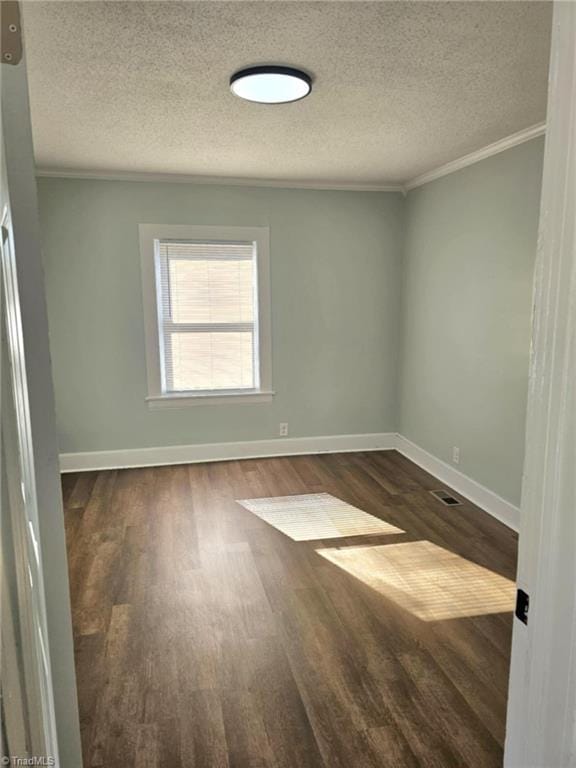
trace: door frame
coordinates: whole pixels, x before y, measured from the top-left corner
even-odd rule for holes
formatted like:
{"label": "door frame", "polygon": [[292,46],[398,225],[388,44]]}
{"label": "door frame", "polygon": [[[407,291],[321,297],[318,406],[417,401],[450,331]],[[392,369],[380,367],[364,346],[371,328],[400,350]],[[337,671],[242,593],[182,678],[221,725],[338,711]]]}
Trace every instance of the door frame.
{"label": "door frame", "polygon": [[576,3],[558,1],[554,2],[547,125],[537,259],[535,268],[532,342],[519,545],[518,586],[529,595],[528,624],[514,620],[505,759],[505,768],[572,768],[576,763],[576,224]]}
{"label": "door frame", "polygon": [[[17,62],[0,64],[1,90],[1,125],[2,182],[0,190],[0,215],[8,211],[11,253],[9,275],[12,306],[7,307],[7,318],[12,317],[12,365],[19,375],[14,378],[16,393],[25,416],[18,426],[22,459],[29,480],[24,503],[37,524],[38,540],[32,545],[37,547],[38,577],[34,592],[37,599],[33,608],[19,595],[18,611],[31,616],[46,662],[47,675],[40,682],[44,689],[43,720],[47,748],[53,750],[57,765],[63,768],[78,768],[82,766],[65,537],[46,304],[40,240],[40,231],[25,55]],[[24,568],[27,550],[21,545],[15,553]],[[14,360],[14,343],[18,349]]]}

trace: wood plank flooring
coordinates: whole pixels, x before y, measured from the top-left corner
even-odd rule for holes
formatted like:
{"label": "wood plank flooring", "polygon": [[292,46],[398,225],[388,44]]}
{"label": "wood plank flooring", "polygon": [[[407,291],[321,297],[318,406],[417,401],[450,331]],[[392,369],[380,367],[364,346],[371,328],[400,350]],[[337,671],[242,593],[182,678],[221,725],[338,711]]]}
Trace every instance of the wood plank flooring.
{"label": "wood plank flooring", "polygon": [[[394,451],[238,461],[64,475],[63,480],[79,698],[85,768],[398,768],[467,766],[493,768],[502,764],[517,537],[508,529],[469,503],[447,508],[427,492],[444,486]],[[389,524],[382,532],[319,539],[295,540],[237,503],[238,499],[328,493]]]}

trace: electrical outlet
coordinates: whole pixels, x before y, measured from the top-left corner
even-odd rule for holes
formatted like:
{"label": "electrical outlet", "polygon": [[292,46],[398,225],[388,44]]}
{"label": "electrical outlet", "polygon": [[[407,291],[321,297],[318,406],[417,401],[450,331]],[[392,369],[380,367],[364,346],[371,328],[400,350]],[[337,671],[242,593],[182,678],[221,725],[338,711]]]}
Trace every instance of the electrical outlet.
{"label": "electrical outlet", "polygon": [[455,465],[460,463],[460,450],[458,446],[454,446],[452,449],[452,461]]}
{"label": "electrical outlet", "polygon": [[288,436],[288,423],[280,423],[279,428],[279,435],[280,437],[284,437]]}

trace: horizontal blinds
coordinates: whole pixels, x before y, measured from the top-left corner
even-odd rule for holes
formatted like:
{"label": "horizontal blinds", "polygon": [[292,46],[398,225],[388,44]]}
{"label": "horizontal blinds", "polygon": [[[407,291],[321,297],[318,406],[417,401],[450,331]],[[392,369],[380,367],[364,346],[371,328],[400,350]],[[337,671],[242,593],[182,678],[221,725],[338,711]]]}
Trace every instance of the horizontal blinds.
{"label": "horizontal blinds", "polygon": [[206,391],[256,388],[256,279],[255,247],[253,243],[160,241],[158,246],[159,266],[160,331],[163,362],[164,386],[165,391]]}

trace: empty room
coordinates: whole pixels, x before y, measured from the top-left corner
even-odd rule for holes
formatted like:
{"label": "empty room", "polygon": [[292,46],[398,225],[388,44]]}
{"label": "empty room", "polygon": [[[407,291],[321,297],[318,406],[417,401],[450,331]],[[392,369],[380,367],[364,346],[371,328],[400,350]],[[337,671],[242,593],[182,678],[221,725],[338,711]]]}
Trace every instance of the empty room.
{"label": "empty room", "polygon": [[576,765],[573,548],[574,404],[574,238],[576,5],[559,2],[418,2],[282,0],[80,1],[2,2],[2,643],[2,764],[98,768],[562,768]]}

